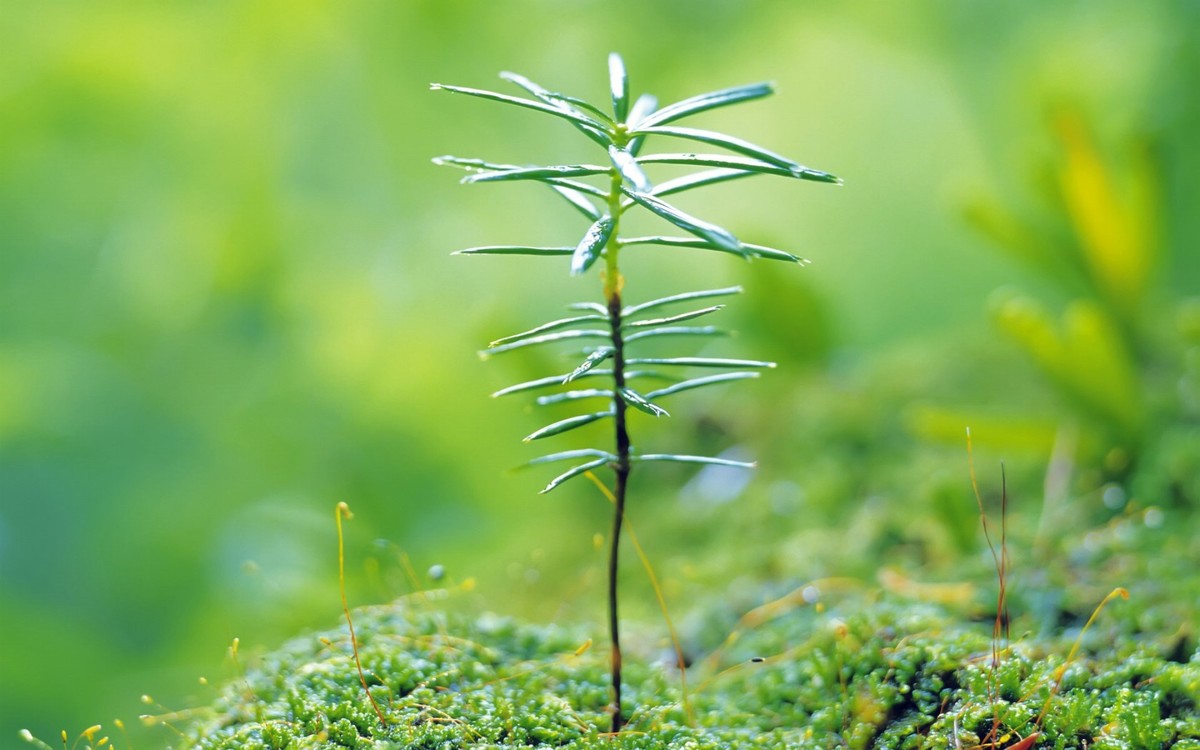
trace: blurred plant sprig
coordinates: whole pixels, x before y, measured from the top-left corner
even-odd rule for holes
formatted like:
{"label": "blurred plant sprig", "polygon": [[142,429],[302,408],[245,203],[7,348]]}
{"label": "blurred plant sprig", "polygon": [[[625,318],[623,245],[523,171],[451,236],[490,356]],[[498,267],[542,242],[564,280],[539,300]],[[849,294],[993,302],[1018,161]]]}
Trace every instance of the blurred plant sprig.
{"label": "blurred plant sprig", "polygon": [[[1103,148],[1084,117],[1076,111],[1059,110],[1052,119],[1055,155],[1045,171],[1049,178],[1041,211],[1023,213],[986,198],[976,198],[965,206],[966,219],[1005,253],[1037,274],[1051,294],[1008,289],[997,290],[989,304],[992,321],[1034,365],[1067,407],[1049,436],[1026,435],[1032,445],[1056,444],[1056,454],[1083,479],[1081,491],[1113,489],[1104,499],[1113,511],[1139,495],[1152,502],[1173,501],[1188,504],[1200,501],[1200,487],[1194,479],[1200,460],[1178,460],[1183,446],[1200,447],[1195,429],[1200,417],[1195,360],[1196,333],[1190,323],[1197,302],[1177,299],[1164,281],[1167,249],[1161,230],[1164,220],[1160,177],[1148,140],[1135,140],[1121,150]],[[926,430],[949,424],[933,410],[922,418]],[[1062,309],[1055,313],[1050,296],[1057,297]]]}

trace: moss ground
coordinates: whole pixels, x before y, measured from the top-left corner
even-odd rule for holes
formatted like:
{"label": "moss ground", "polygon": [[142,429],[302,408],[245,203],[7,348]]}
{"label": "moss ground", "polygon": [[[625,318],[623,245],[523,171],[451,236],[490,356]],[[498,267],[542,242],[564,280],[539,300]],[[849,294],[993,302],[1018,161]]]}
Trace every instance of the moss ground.
{"label": "moss ground", "polygon": [[387,723],[381,722],[360,684],[346,628],[306,635],[269,654],[227,687],[205,716],[186,730],[184,745],[207,750],[310,748],[744,748],[827,747],[938,748],[1011,747],[1032,734],[1038,748],[1200,748],[1200,652],[1178,654],[1179,643],[1137,637],[1118,620],[1089,630],[1079,653],[1067,663],[1073,639],[1025,637],[999,647],[999,661],[993,670],[990,624],[968,622],[935,606],[858,593],[833,602],[784,606],[700,659],[689,670],[690,692],[685,706],[677,672],[665,663],[634,657],[627,666],[629,726],[618,736],[606,735],[607,665],[602,649],[579,650],[602,634],[568,626],[536,626],[497,616],[430,606],[417,598],[359,610],[354,617],[368,686]]}
{"label": "moss ground", "polygon": [[[410,595],[391,604],[361,609],[354,616],[367,683],[385,721],[381,721],[359,680],[346,627],[303,636],[253,662],[184,732],[178,746],[205,750],[331,748],[943,748],[956,750],[1054,748],[1164,748],[1200,750],[1200,645],[1195,624],[1200,592],[1200,522],[1191,493],[1148,489],[1130,495],[1122,508],[1108,508],[1101,498],[1115,483],[1084,477],[1062,508],[1036,502],[1043,477],[1039,471],[1012,471],[1008,542],[1015,561],[1007,580],[1011,638],[992,641],[998,584],[980,537],[974,502],[963,496],[963,454],[956,446],[942,466],[896,426],[867,442],[909,396],[866,382],[863,399],[811,398],[811,425],[826,426],[773,461],[784,466],[796,455],[819,457],[804,465],[804,492],[785,504],[761,483],[734,502],[658,521],[655,514],[638,515],[640,535],[653,540],[689,662],[687,700],[652,606],[626,607],[626,732],[609,736],[606,634],[587,611],[569,607],[550,626],[488,614],[488,602],[467,596]],[[537,592],[573,590],[547,565]],[[1129,601],[1114,599],[1085,627],[1097,606],[1116,585],[1129,589]],[[519,582],[509,582],[515,611],[531,611]],[[1192,477],[1188,464],[1161,476],[1173,487]],[[995,476],[982,478],[989,506],[998,501]],[[600,601],[595,585],[575,598]],[[590,580],[568,565],[560,575]],[[805,516],[804,524],[789,523],[781,513]]]}

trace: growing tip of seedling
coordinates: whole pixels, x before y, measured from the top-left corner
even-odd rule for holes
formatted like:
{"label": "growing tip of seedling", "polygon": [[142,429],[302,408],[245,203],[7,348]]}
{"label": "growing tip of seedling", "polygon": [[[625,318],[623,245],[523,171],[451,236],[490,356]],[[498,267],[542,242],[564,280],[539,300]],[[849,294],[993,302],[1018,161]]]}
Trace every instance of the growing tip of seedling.
{"label": "growing tip of seedling", "polygon": [[340,501],[337,505],[338,514],[342,517],[348,520],[353,518],[353,514],[345,501]]}
{"label": "growing tip of seedling", "polygon": [[617,52],[611,52],[608,58],[611,94],[615,117],[619,121],[627,120],[629,105],[629,84],[627,72],[622,58]]}

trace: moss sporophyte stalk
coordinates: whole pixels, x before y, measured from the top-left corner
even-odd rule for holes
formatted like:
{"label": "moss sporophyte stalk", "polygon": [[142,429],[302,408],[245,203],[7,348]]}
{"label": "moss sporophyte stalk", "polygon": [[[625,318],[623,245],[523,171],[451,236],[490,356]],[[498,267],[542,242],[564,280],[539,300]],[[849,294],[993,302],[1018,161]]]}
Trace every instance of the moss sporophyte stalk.
{"label": "moss sporophyte stalk", "polygon": [[[606,468],[611,471],[613,512],[607,569],[613,732],[621,731],[626,715],[622,700],[622,665],[617,572],[629,477],[635,465],[656,462],[718,465],[750,469],[753,463],[699,455],[642,452],[634,447],[630,432],[631,410],[656,417],[670,416],[660,401],[678,393],[757,377],[772,362],[699,356],[657,356],[642,350],[660,339],[714,337],[724,333],[715,327],[691,323],[724,308],[708,301],[740,293],[739,287],[690,291],[629,305],[622,297],[624,281],[619,263],[623,250],[652,245],[796,263],[805,261],[787,251],[743,242],[727,229],[686,213],[665,200],[670,195],[745,177],[769,175],[840,185],[840,179],[827,172],[810,168],[736,136],[671,123],[720,107],[756,100],[774,93],[770,83],[748,84],[697,95],[660,107],[652,94],[631,98],[629,80],[621,56],[609,55],[610,111],[571,95],[553,92],[516,73],[501,73],[501,78],[523,90],[529,97],[434,83],[431,88],[508,104],[566,121],[604,152],[599,163],[534,166],[497,163],[445,155],[433,161],[467,170],[463,183],[531,181],[545,185],[590,222],[577,244],[567,246],[487,245],[458,251],[467,255],[525,255],[568,258],[570,275],[586,274],[600,260],[603,302],[585,301],[570,305],[573,314],[491,342],[485,355],[544,345],[578,346],[579,363],[570,371],[506,387],[493,395],[537,393],[536,404],[602,404],[537,429],[525,441],[545,439],[598,422],[612,425],[609,447],[560,451],[533,459],[528,465],[575,462],[570,468],[554,477],[542,491],[547,492],[572,479]],[[621,217],[636,207],[654,214],[683,235],[622,236]],[[646,153],[646,141],[688,141],[717,149],[715,153],[678,152]],[[650,175],[658,164],[700,168],[682,176],[656,182]],[[645,384],[656,381],[667,385],[649,390]],[[695,375],[697,370],[716,370],[715,374]],[[581,388],[577,381],[599,384]]]}

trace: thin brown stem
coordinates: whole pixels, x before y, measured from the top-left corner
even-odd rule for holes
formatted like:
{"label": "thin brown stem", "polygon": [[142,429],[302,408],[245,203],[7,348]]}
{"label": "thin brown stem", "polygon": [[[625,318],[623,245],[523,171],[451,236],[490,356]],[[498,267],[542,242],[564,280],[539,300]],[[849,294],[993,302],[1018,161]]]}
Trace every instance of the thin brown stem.
{"label": "thin brown stem", "polygon": [[614,495],[615,500],[608,566],[608,609],[611,646],[611,664],[613,703],[612,733],[619,732],[624,724],[624,719],[621,704],[621,679],[622,657],[620,645],[618,603],[618,570],[620,535],[624,521],[626,490],[630,467],[630,442],[626,425],[626,404],[619,394],[625,384],[624,369],[624,341],[621,329],[621,295],[617,290],[609,298],[608,303],[613,342],[614,413],[616,453]]}
{"label": "thin brown stem", "polygon": [[[611,650],[612,714],[611,731],[615,734],[621,730],[624,724],[621,695],[622,691],[622,657],[619,628],[618,591],[620,538],[624,521],[627,482],[631,467],[630,456],[630,441],[626,424],[627,405],[622,395],[625,384],[625,359],[621,295],[623,284],[618,262],[621,245],[618,235],[622,210],[621,203],[622,176],[615,169],[611,176],[611,185],[608,197],[608,211],[614,222],[610,238],[605,249],[606,272],[604,276],[604,292],[608,313],[613,351],[613,395],[615,460],[612,464],[615,476],[614,489],[614,511],[608,565],[608,614]],[[623,136],[619,140],[618,146],[624,146]]]}

